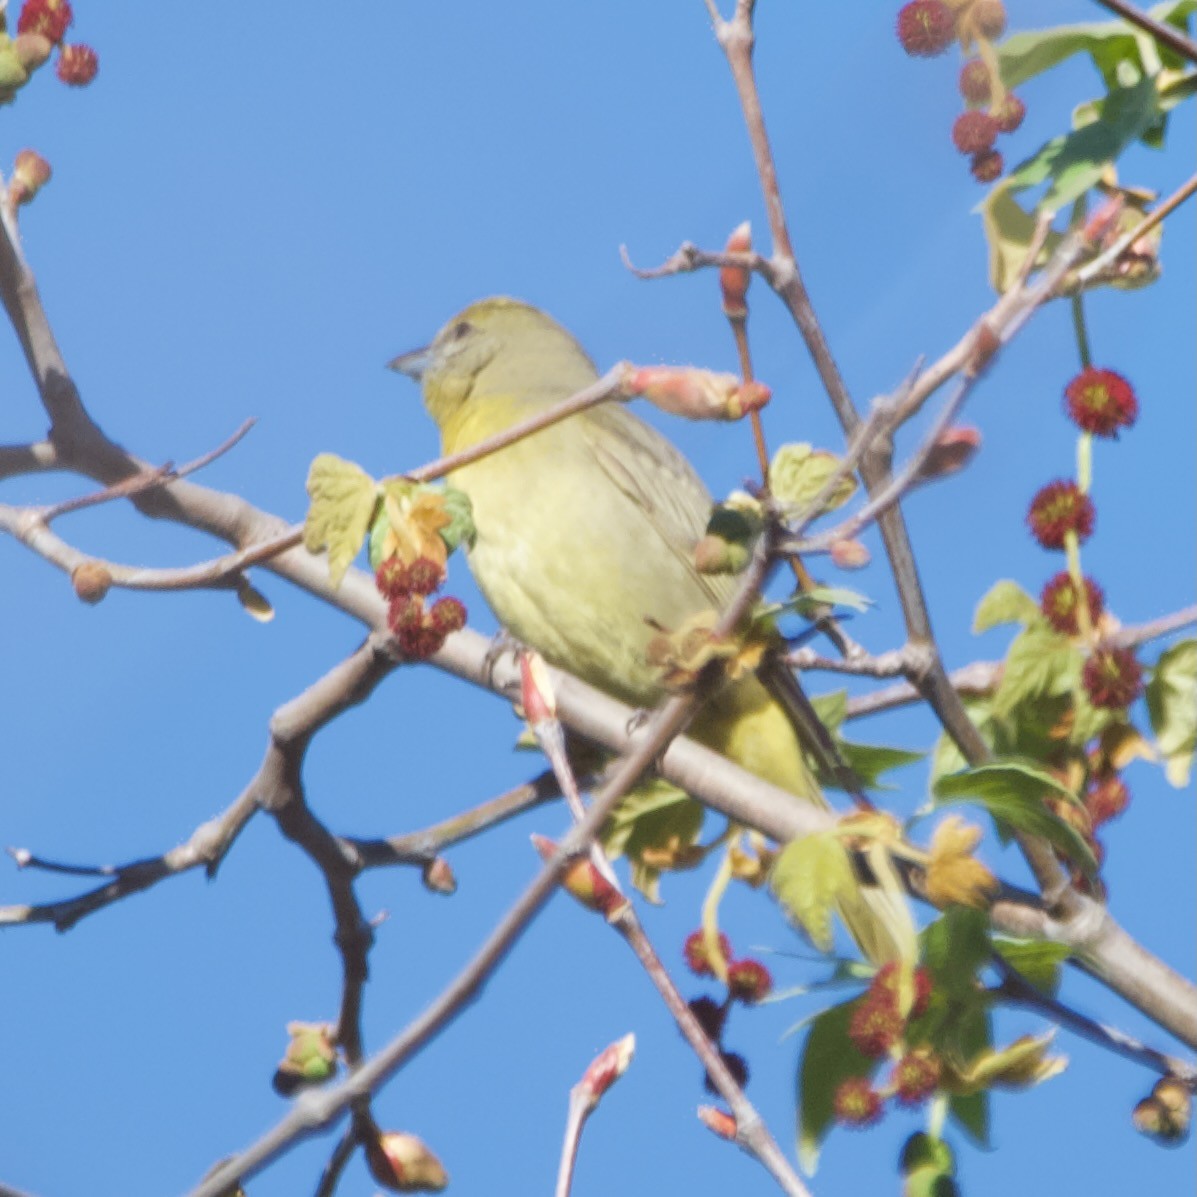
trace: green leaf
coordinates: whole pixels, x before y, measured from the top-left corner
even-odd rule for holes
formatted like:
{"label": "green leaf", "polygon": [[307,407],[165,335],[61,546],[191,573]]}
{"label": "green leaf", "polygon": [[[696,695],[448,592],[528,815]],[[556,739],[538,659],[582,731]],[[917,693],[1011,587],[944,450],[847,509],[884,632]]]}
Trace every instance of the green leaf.
{"label": "green leaf", "polygon": [[1176,788],[1188,786],[1193,757],[1197,747],[1197,639],[1185,639],[1169,647],[1158,658],[1145,694],[1150,721],[1164,762],[1167,779]]}
{"label": "green leaf", "polygon": [[896,788],[879,782],[881,775],[891,770],[916,763],[924,759],[927,754],[883,745],[867,745],[844,740],[836,736],[836,741],[842,755],[857,777],[867,790],[888,789]]}
{"label": "green leaf", "polygon": [[1040,614],[1039,604],[1015,582],[1007,579],[998,581],[980,601],[975,611],[972,628],[973,632],[979,634],[998,626],[1011,623],[1028,624]]}
{"label": "green leaf", "polygon": [[[1014,33],[996,46],[1001,78],[1006,86],[1012,89],[1079,52],[1088,54],[1104,80],[1107,90],[1117,85],[1127,65],[1139,75],[1147,73],[1141,50],[1142,44],[1133,27],[1121,20],[1092,22]],[[1188,17],[1197,7],[1197,0],[1173,0],[1149,10],[1155,18],[1185,29]],[[1182,63],[1170,50],[1159,46],[1161,60],[1167,65],[1178,66]]]}
{"label": "green leaf", "polygon": [[821,721],[830,732],[835,733],[842,724],[846,716],[848,696],[847,690],[842,689],[811,697],[811,703]]}
{"label": "green leaf", "polygon": [[837,607],[864,613],[872,604],[872,599],[846,588],[821,587],[817,586],[810,590],[796,594],[785,605],[798,614],[813,620],[823,613],[822,609]]}
{"label": "green leaf", "polygon": [[783,848],[774,865],[769,880],[771,890],[782,905],[794,918],[818,948],[826,952],[833,947],[832,916],[840,899],[855,897],[859,888],[848,853],[842,841],[832,829],[797,838]]}
{"label": "green leaf", "polygon": [[1076,830],[1049,811],[1044,804],[1045,797],[1056,795],[1076,803],[1076,795],[1035,762],[1007,757],[939,778],[933,786],[936,807],[957,801],[974,802],[985,807],[1002,828],[1022,832],[1045,839],[1091,876],[1096,874],[1097,864],[1091,850]]}
{"label": "green leaf", "polygon": [[683,853],[697,842],[704,818],[704,807],[679,788],[658,778],[650,778],[631,790],[602,828],[600,838],[608,857],[626,856],[631,867],[632,883],[653,903],[659,902],[659,880],[662,869],[662,858],[679,851]]}
{"label": "green leaf", "polygon": [[[938,738],[932,754],[930,777],[931,784],[942,776],[957,773],[969,764],[953,740],[944,731]],[[994,725],[991,696],[984,695],[963,698],[963,704],[970,719],[987,744],[992,748]]]}
{"label": "green leaf", "polygon": [[445,509],[451,518],[451,522],[439,532],[450,554],[463,544],[467,549],[472,548],[476,539],[476,528],[474,522],[471,501],[466,493],[452,486],[446,485],[440,489],[444,502]]}
{"label": "green leaf", "polygon": [[922,963],[932,974],[934,987],[950,999],[974,997],[977,974],[990,959],[991,949],[988,917],[985,911],[963,906],[950,906],[920,933]]}
{"label": "green leaf", "polygon": [[320,454],[312,462],[306,482],[310,503],[304,526],[304,546],[313,554],[327,547],[330,581],[334,587],[339,585],[350,565],[360,550],[379,498],[379,484],[357,465],[331,454]]}
{"label": "green leaf", "polygon": [[1000,717],[1008,714],[1026,699],[1048,694],[1072,693],[1078,689],[1081,665],[1079,652],[1069,638],[1053,630],[1044,618],[1039,617],[1028,624],[1012,641],[1006,656],[1001,680],[993,698],[993,713]]}
{"label": "green leaf", "polygon": [[[798,511],[807,508],[840,467],[840,458],[827,450],[816,450],[810,443],[789,443],[781,446],[774,456],[769,468],[769,479],[771,492],[777,501]],[[831,493],[822,502],[820,511],[825,512],[840,507],[850,499],[857,489],[857,483],[850,474],[839,479]]]}
{"label": "green leaf", "polygon": [[1043,940],[1024,940],[993,937],[993,948],[1023,977],[1037,989],[1051,996],[1055,995],[1059,987],[1062,965],[1071,955],[1070,949],[1065,945],[1056,942]]}
{"label": "green leaf", "polygon": [[[969,1061],[992,1046],[992,1027],[989,1012],[983,1004],[976,1002],[967,1007],[962,1013],[954,1028],[954,1046],[950,1049],[960,1060]],[[965,1096],[952,1096],[949,1101],[949,1111],[954,1120],[980,1146],[989,1147],[989,1094],[984,1090]]]}
{"label": "green leaf", "polygon": [[834,1119],[834,1095],[840,1084],[851,1077],[871,1077],[879,1063],[866,1057],[849,1038],[848,1031],[854,1010],[863,999],[858,998],[826,1009],[812,1022],[800,1060],[798,1075],[798,1134],[797,1151],[800,1164],[809,1176],[816,1170],[821,1145]]}
{"label": "green leaf", "polygon": [[1116,160],[1127,147],[1139,139],[1162,116],[1161,100],[1155,78],[1147,75],[1131,86],[1114,88],[1105,97],[1079,109],[1075,119],[1083,124],[1069,133],[1052,139],[1010,173],[1009,182],[1015,190],[1034,186],[1047,181],[1048,187],[1036,206],[1039,212],[1055,213],[1082,195],[1098,182],[1107,166]]}

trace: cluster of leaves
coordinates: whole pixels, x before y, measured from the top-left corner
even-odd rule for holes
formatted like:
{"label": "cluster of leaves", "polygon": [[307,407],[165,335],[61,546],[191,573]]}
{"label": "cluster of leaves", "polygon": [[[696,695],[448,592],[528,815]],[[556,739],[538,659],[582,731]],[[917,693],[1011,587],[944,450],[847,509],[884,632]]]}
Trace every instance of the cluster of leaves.
{"label": "cluster of leaves", "polygon": [[442,597],[427,609],[425,601],[445,580],[448,556],[462,544],[471,545],[475,534],[468,496],[452,487],[418,484],[401,477],[376,481],[357,465],[331,454],[321,454],[311,463],[307,484],[310,503],[304,526],[304,546],[312,553],[327,550],[330,580],[337,587],[366,541],[380,594],[389,602],[388,621],[402,652],[411,659],[422,659],[436,653],[447,635],[465,625],[465,608],[456,598]]}
{"label": "cluster of leaves", "polygon": [[[1066,950],[1054,944],[991,939],[985,912],[952,905],[920,934],[918,965],[890,965],[876,974],[862,994],[824,1010],[812,1020],[799,1065],[798,1155],[809,1172],[814,1170],[822,1142],[835,1121],[864,1126],[877,1121],[889,1097],[911,1104],[931,1098],[943,1102],[954,1121],[977,1143],[988,1144],[990,1092],[996,1088],[1021,1088],[1044,1081],[1064,1068],[1065,1060],[1047,1055],[1050,1037],[1023,1037],[999,1049],[993,1045],[990,1012],[992,998],[981,977],[997,951],[1033,985],[1053,993]],[[941,1174],[951,1176],[950,1152],[941,1152]],[[887,1060],[891,1066],[888,1078],[879,1086],[874,1079]],[[909,1174],[917,1166],[904,1156],[903,1170]],[[852,975],[840,969],[834,979],[841,982]]]}
{"label": "cluster of leaves", "polygon": [[[1085,194],[1095,187],[1124,201],[1124,210],[1107,237],[1109,244],[1139,223],[1154,194],[1147,190],[1119,187],[1113,163],[1136,141],[1157,149],[1163,145],[1170,110],[1197,92],[1197,73],[1174,52],[1121,20],[1079,24],[1013,34],[995,49],[999,76],[1004,88],[1012,89],[1081,53],[1089,56],[1106,89],[1104,94],[1073,109],[1071,131],[1051,138],[991,190],[981,208],[990,250],[990,280],[997,291],[1004,292],[1017,278],[1035,235],[1037,216],[1054,214],[1072,204],[1083,205]],[[1090,281],[1127,288],[1143,286],[1158,277],[1159,227],[1132,245],[1108,270]],[[1197,0],[1171,0],[1150,10],[1152,17],[1186,31]],[[1052,232],[1044,242],[1038,261],[1045,261],[1059,243],[1060,234]],[[1016,196],[1042,188],[1037,202],[1029,210]]]}

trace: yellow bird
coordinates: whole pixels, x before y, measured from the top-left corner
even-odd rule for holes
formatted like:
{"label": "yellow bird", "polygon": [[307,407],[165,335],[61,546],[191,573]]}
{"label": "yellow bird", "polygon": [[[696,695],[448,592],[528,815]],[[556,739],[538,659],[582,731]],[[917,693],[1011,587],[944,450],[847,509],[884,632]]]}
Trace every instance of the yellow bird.
{"label": "yellow bird", "polygon": [[[728,605],[735,581],[696,570],[694,547],[705,530],[714,501],[688,462],[667,439],[616,401],[580,413],[453,473],[448,481],[470,497],[477,534],[468,562],[479,587],[500,622],[512,635],[564,670],[637,707],[652,708],[664,697],[659,675],[645,659],[654,624],[675,630],[696,614]],[[458,452],[542,411],[595,381],[599,373],[573,336],[543,311],[512,298],[479,300],[448,322],[427,348],[397,357],[390,366],[421,381],[425,406],[440,429],[444,454]],[[688,730],[690,736],[804,800],[826,806],[786,711],[751,674],[721,688],[706,703]],[[874,919],[844,912],[867,954],[884,960],[894,953]]]}

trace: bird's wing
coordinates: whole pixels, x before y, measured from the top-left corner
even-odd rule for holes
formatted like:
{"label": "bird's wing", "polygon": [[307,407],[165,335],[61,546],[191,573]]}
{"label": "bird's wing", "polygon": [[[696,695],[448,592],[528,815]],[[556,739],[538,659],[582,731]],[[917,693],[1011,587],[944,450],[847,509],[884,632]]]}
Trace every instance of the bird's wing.
{"label": "bird's wing", "polygon": [[665,437],[621,407],[604,406],[590,413],[594,435],[593,450],[597,462],[611,481],[641,510],[654,532],[673,554],[687,566],[697,585],[717,610],[727,606],[735,589],[727,577],[700,574],[694,564],[694,547],[704,533],[713,505],[712,496],[684,456]]}

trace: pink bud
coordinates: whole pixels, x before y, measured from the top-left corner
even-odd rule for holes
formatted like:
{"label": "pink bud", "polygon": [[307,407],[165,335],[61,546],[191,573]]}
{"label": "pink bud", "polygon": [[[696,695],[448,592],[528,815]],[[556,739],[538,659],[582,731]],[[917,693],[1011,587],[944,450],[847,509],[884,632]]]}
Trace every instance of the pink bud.
{"label": "pink bud", "polygon": [[931,448],[919,472],[919,481],[927,481],[957,472],[968,464],[979,449],[982,440],[980,430],[970,426],[953,426],[944,431]]}
{"label": "pink bud", "polygon": [[697,1115],[700,1120],[707,1128],[720,1137],[733,1142],[738,1135],[738,1127],[735,1118],[729,1113],[716,1107],[708,1106],[700,1106],[697,1111]]}
{"label": "pink bud", "polygon": [[851,539],[842,539],[833,543],[830,548],[830,555],[834,564],[841,569],[854,569],[861,568],[867,565],[871,558],[871,554],[864,544],[857,540]]}
{"label": "pink bud", "polygon": [[764,406],[772,394],[763,383],[751,382],[742,384],[734,375],[690,367],[662,367],[629,367],[623,381],[623,391],[629,396],[642,396],[662,410],[691,419],[737,419]]}
{"label": "pink bud", "polygon": [[521,682],[521,701],[528,722],[534,727],[542,723],[555,721],[557,716],[555,698],[545,662],[539,654],[532,652],[522,652],[520,656]]}
{"label": "pink bud", "polygon": [[579,1091],[587,1097],[590,1105],[595,1106],[611,1086],[627,1069],[635,1052],[635,1035],[630,1033],[603,1050],[589,1065],[578,1086]]}
{"label": "pink bud", "polygon": [[[722,266],[719,272],[719,276],[724,314],[730,319],[743,320],[747,315],[746,296],[751,278],[750,270],[741,266]],[[724,253],[748,253],[752,249],[750,224],[746,221],[737,227],[730,236],[725,246]]]}
{"label": "pink bud", "polygon": [[[576,855],[567,860],[560,876],[560,885],[587,908],[601,913],[609,919],[613,919],[626,904],[626,898],[599,871],[586,855]],[[557,850],[557,844],[549,838],[533,833],[531,841],[543,860],[549,861]]]}

